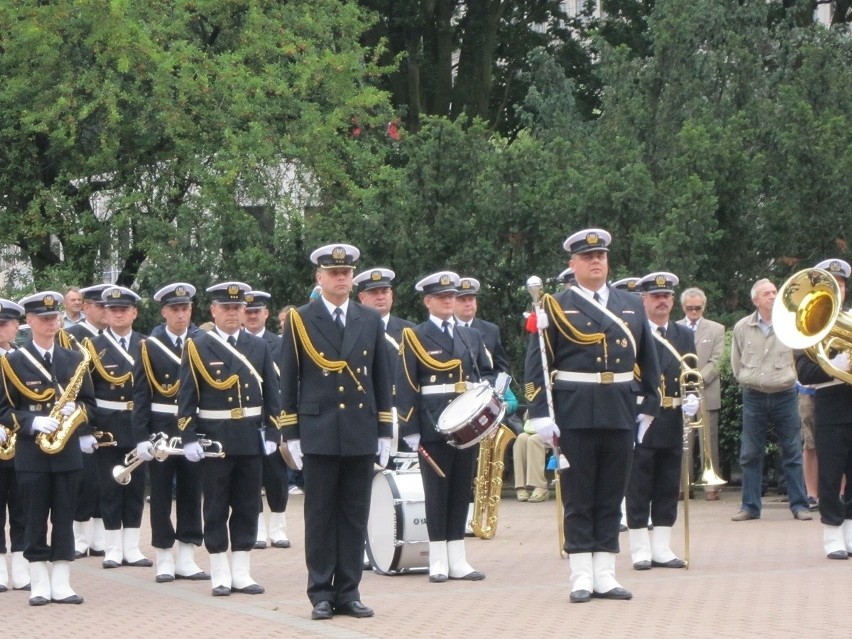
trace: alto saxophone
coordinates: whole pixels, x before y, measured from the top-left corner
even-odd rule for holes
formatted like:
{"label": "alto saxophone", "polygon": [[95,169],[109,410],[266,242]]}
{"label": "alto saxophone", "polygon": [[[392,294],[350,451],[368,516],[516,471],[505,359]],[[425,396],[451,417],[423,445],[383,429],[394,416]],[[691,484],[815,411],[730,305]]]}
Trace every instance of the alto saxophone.
{"label": "alto saxophone", "polygon": [[0,460],[6,461],[14,458],[15,452],[18,427],[10,428],[0,425],[0,429],[4,431],[6,435],[5,441],[0,446]]}
{"label": "alto saxophone", "polygon": [[477,472],[474,481],[474,492],[473,515],[471,523],[471,528],[477,537],[483,539],[491,539],[496,533],[498,518],[498,511],[503,481],[504,459],[509,443],[517,437],[508,426],[502,424],[495,432],[481,441],[477,465]]}
{"label": "alto saxophone", "polygon": [[76,368],[66,388],[51,410],[49,416],[59,422],[58,428],[51,434],[41,433],[36,436],[36,443],[45,454],[57,454],[65,448],[71,436],[86,419],[86,415],[82,408],[78,406],[69,416],[63,415],[61,411],[64,406],[75,401],[87,373],[89,364],[92,357],[86,348],[80,349],[83,358]]}

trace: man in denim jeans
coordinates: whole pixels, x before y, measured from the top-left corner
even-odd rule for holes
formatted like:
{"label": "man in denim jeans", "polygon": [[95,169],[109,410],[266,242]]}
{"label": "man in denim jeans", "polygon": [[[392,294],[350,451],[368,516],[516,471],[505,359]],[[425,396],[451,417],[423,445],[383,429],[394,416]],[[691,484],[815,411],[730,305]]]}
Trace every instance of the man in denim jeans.
{"label": "man in denim jeans", "polygon": [[776,338],[772,325],[772,308],[777,291],[775,286],[769,279],[762,279],[753,284],[750,297],[756,308],[756,312],[740,320],[734,328],[731,355],[732,370],[742,389],[743,421],[740,461],[742,472],[742,503],[740,511],[732,517],[733,522],[758,519],[761,513],[761,491],[767,429],[771,422],[778,437],[791,512],[796,520],[811,520],[805,491],[802,464],[802,449],[796,385],[797,377],[793,351]]}

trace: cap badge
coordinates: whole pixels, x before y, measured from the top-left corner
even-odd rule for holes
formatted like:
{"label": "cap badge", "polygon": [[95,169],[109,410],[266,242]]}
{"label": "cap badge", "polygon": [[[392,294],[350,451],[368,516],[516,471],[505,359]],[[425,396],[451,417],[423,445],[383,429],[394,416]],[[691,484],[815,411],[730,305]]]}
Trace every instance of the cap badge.
{"label": "cap badge", "polygon": [[444,286],[448,286],[450,283],[450,277],[447,275],[442,275],[439,280],[439,285]]}
{"label": "cap badge", "polygon": [[230,297],[234,297],[238,296],[240,288],[236,285],[230,285],[229,287],[228,285],[227,293]]}
{"label": "cap badge", "polygon": [[586,236],[586,242],[591,246],[595,245],[599,243],[600,239],[597,233],[588,233]]}
{"label": "cap badge", "polygon": [[173,294],[177,297],[183,297],[188,295],[187,291],[185,287],[183,286],[177,286]]}
{"label": "cap badge", "polygon": [[637,281],[633,280],[635,281],[629,281],[627,284],[627,289],[630,291],[635,291],[637,285]]}
{"label": "cap badge", "polygon": [[346,256],[346,250],[342,247],[337,246],[333,249],[331,254],[333,259],[337,262],[341,262],[345,260]]}
{"label": "cap badge", "polygon": [[840,272],[842,269],[840,265],[839,261],[835,260],[830,263],[828,271],[833,272]]}
{"label": "cap badge", "polygon": [[665,276],[661,275],[657,275],[655,279],[655,284],[659,287],[665,287],[667,283]]}
{"label": "cap badge", "polygon": [[251,303],[254,302],[255,296],[252,294],[246,294],[245,296],[245,300],[247,303]]}
{"label": "cap badge", "polygon": [[54,306],[56,302],[56,301],[52,295],[47,295],[43,298],[43,302],[44,306],[49,308]]}
{"label": "cap badge", "polygon": [[462,290],[467,290],[472,288],[472,283],[468,280],[462,280],[461,285]]}
{"label": "cap badge", "polygon": [[382,279],[382,275],[380,271],[373,271],[370,276],[372,281],[376,282],[381,280]]}
{"label": "cap badge", "polygon": [[110,292],[110,296],[114,299],[119,299],[121,296],[121,292],[118,288],[114,289]]}

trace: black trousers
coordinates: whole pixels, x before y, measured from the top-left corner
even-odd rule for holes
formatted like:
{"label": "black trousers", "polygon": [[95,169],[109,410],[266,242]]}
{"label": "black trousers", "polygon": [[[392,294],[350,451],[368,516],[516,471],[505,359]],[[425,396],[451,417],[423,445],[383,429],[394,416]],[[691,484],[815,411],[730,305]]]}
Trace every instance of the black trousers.
{"label": "black trousers", "polygon": [[100,494],[100,508],[105,530],[119,530],[123,528],[132,529],[141,527],[143,511],[147,464],[137,467],[132,473],[129,484],[122,486],[113,478],[113,468],[117,465],[123,465],[126,454],[132,450],[118,447],[98,448],[94,454],[96,459]]}
{"label": "black trousers", "polygon": [[[13,463],[9,462],[0,465],[0,554],[5,554],[11,547],[11,552],[22,552],[25,547],[25,514]],[[7,547],[5,532],[7,519],[7,511],[9,526],[9,543]]]}
{"label": "black trousers", "polygon": [[632,529],[647,528],[649,515],[654,526],[672,527],[676,521],[678,496],[680,489],[681,478],[682,446],[669,448],[650,448],[637,444],[634,450],[631,471],[626,493],[627,521],[628,527]]}
{"label": "black trousers", "polygon": [[[824,525],[841,526],[845,519],[852,519],[852,424],[830,425],[817,424],[815,433],[818,464],[818,480],[820,520]],[[845,473],[846,479],[845,495],[841,498],[840,493],[841,482]]]}
{"label": "black trousers", "polygon": [[305,548],[308,577],[307,593],[312,605],[326,600],[338,606],[360,599],[359,585],[362,577],[367,523],[369,512],[374,455],[354,456],[304,455],[303,460],[304,492]]}
{"label": "black trousers", "polygon": [[100,492],[96,458],[96,454],[85,454],[83,457],[83,465],[77,499],[77,505],[74,520],[81,522],[86,521],[92,518],[101,518],[100,501]]}
{"label": "black trousers", "polygon": [[[288,468],[281,455],[277,451],[272,454],[263,456],[262,469],[262,485],[266,492],[266,497],[270,512],[281,513],[286,511],[289,496],[288,489]],[[259,511],[263,511],[262,498]]]}
{"label": "black trousers", "polygon": [[224,458],[206,458],[196,463],[201,466],[203,493],[204,544],[210,554],[226,552],[229,548],[233,551],[250,551],[256,540],[260,488],[261,484],[262,463],[259,455],[230,455]]}
{"label": "black trousers", "polygon": [[[42,472],[17,471],[17,479],[25,514],[25,538],[24,557],[31,562],[56,561],[73,561],[75,557],[74,537],[72,524],[74,515],[76,498],[79,485],[80,471],[58,472],[54,473]],[[49,544],[47,538],[49,521],[51,525]]]}
{"label": "black trousers", "polygon": [[634,434],[632,430],[609,429],[566,429],[561,430],[560,446],[571,467],[560,471],[560,477],[564,508],[565,550],[569,553],[608,552],[619,553],[619,532],[621,516],[621,504],[630,470],[633,448]]}
{"label": "black trousers", "polygon": [[[169,456],[164,462],[155,461],[148,464],[150,481],[150,519],[152,531],[152,545],[157,548],[173,548],[175,541],[201,546],[203,539],[201,510],[202,474],[199,464],[190,462],[181,456]],[[172,503],[173,485],[175,489],[176,525],[172,522]]]}
{"label": "black trousers", "polygon": [[471,487],[478,446],[465,449],[458,449],[444,442],[429,442],[422,445],[445,474],[446,478],[441,478],[421,454],[419,458],[420,471],[423,482],[428,535],[430,541],[452,541],[464,539],[468,509],[471,497]]}

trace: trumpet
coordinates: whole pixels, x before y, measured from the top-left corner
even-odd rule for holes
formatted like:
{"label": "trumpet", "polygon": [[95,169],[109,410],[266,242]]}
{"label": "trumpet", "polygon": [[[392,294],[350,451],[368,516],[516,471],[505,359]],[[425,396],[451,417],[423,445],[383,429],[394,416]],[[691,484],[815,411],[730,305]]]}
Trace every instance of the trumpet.
{"label": "trumpet", "polygon": [[115,440],[114,435],[110,432],[100,430],[96,430],[91,434],[98,440],[97,445],[99,447],[106,447],[117,446],[117,442]]}
{"label": "trumpet", "polygon": [[[127,485],[131,480],[131,476],[133,471],[145,462],[138,454],[135,448],[125,455],[124,464],[120,464],[113,467],[112,474],[116,482],[122,485]],[[162,432],[151,436],[149,439],[154,446],[155,450],[167,440],[168,436]]]}
{"label": "trumpet", "polygon": [[[184,454],[181,437],[173,437],[167,440],[162,440],[157,442],[154,447],[154,456],[157,461],[164,461],[170,456],[180,456]],[[220,442],[207,439],[202,436],[196,441],[205,449],[204,458],[224,458],[226,455]]]}

